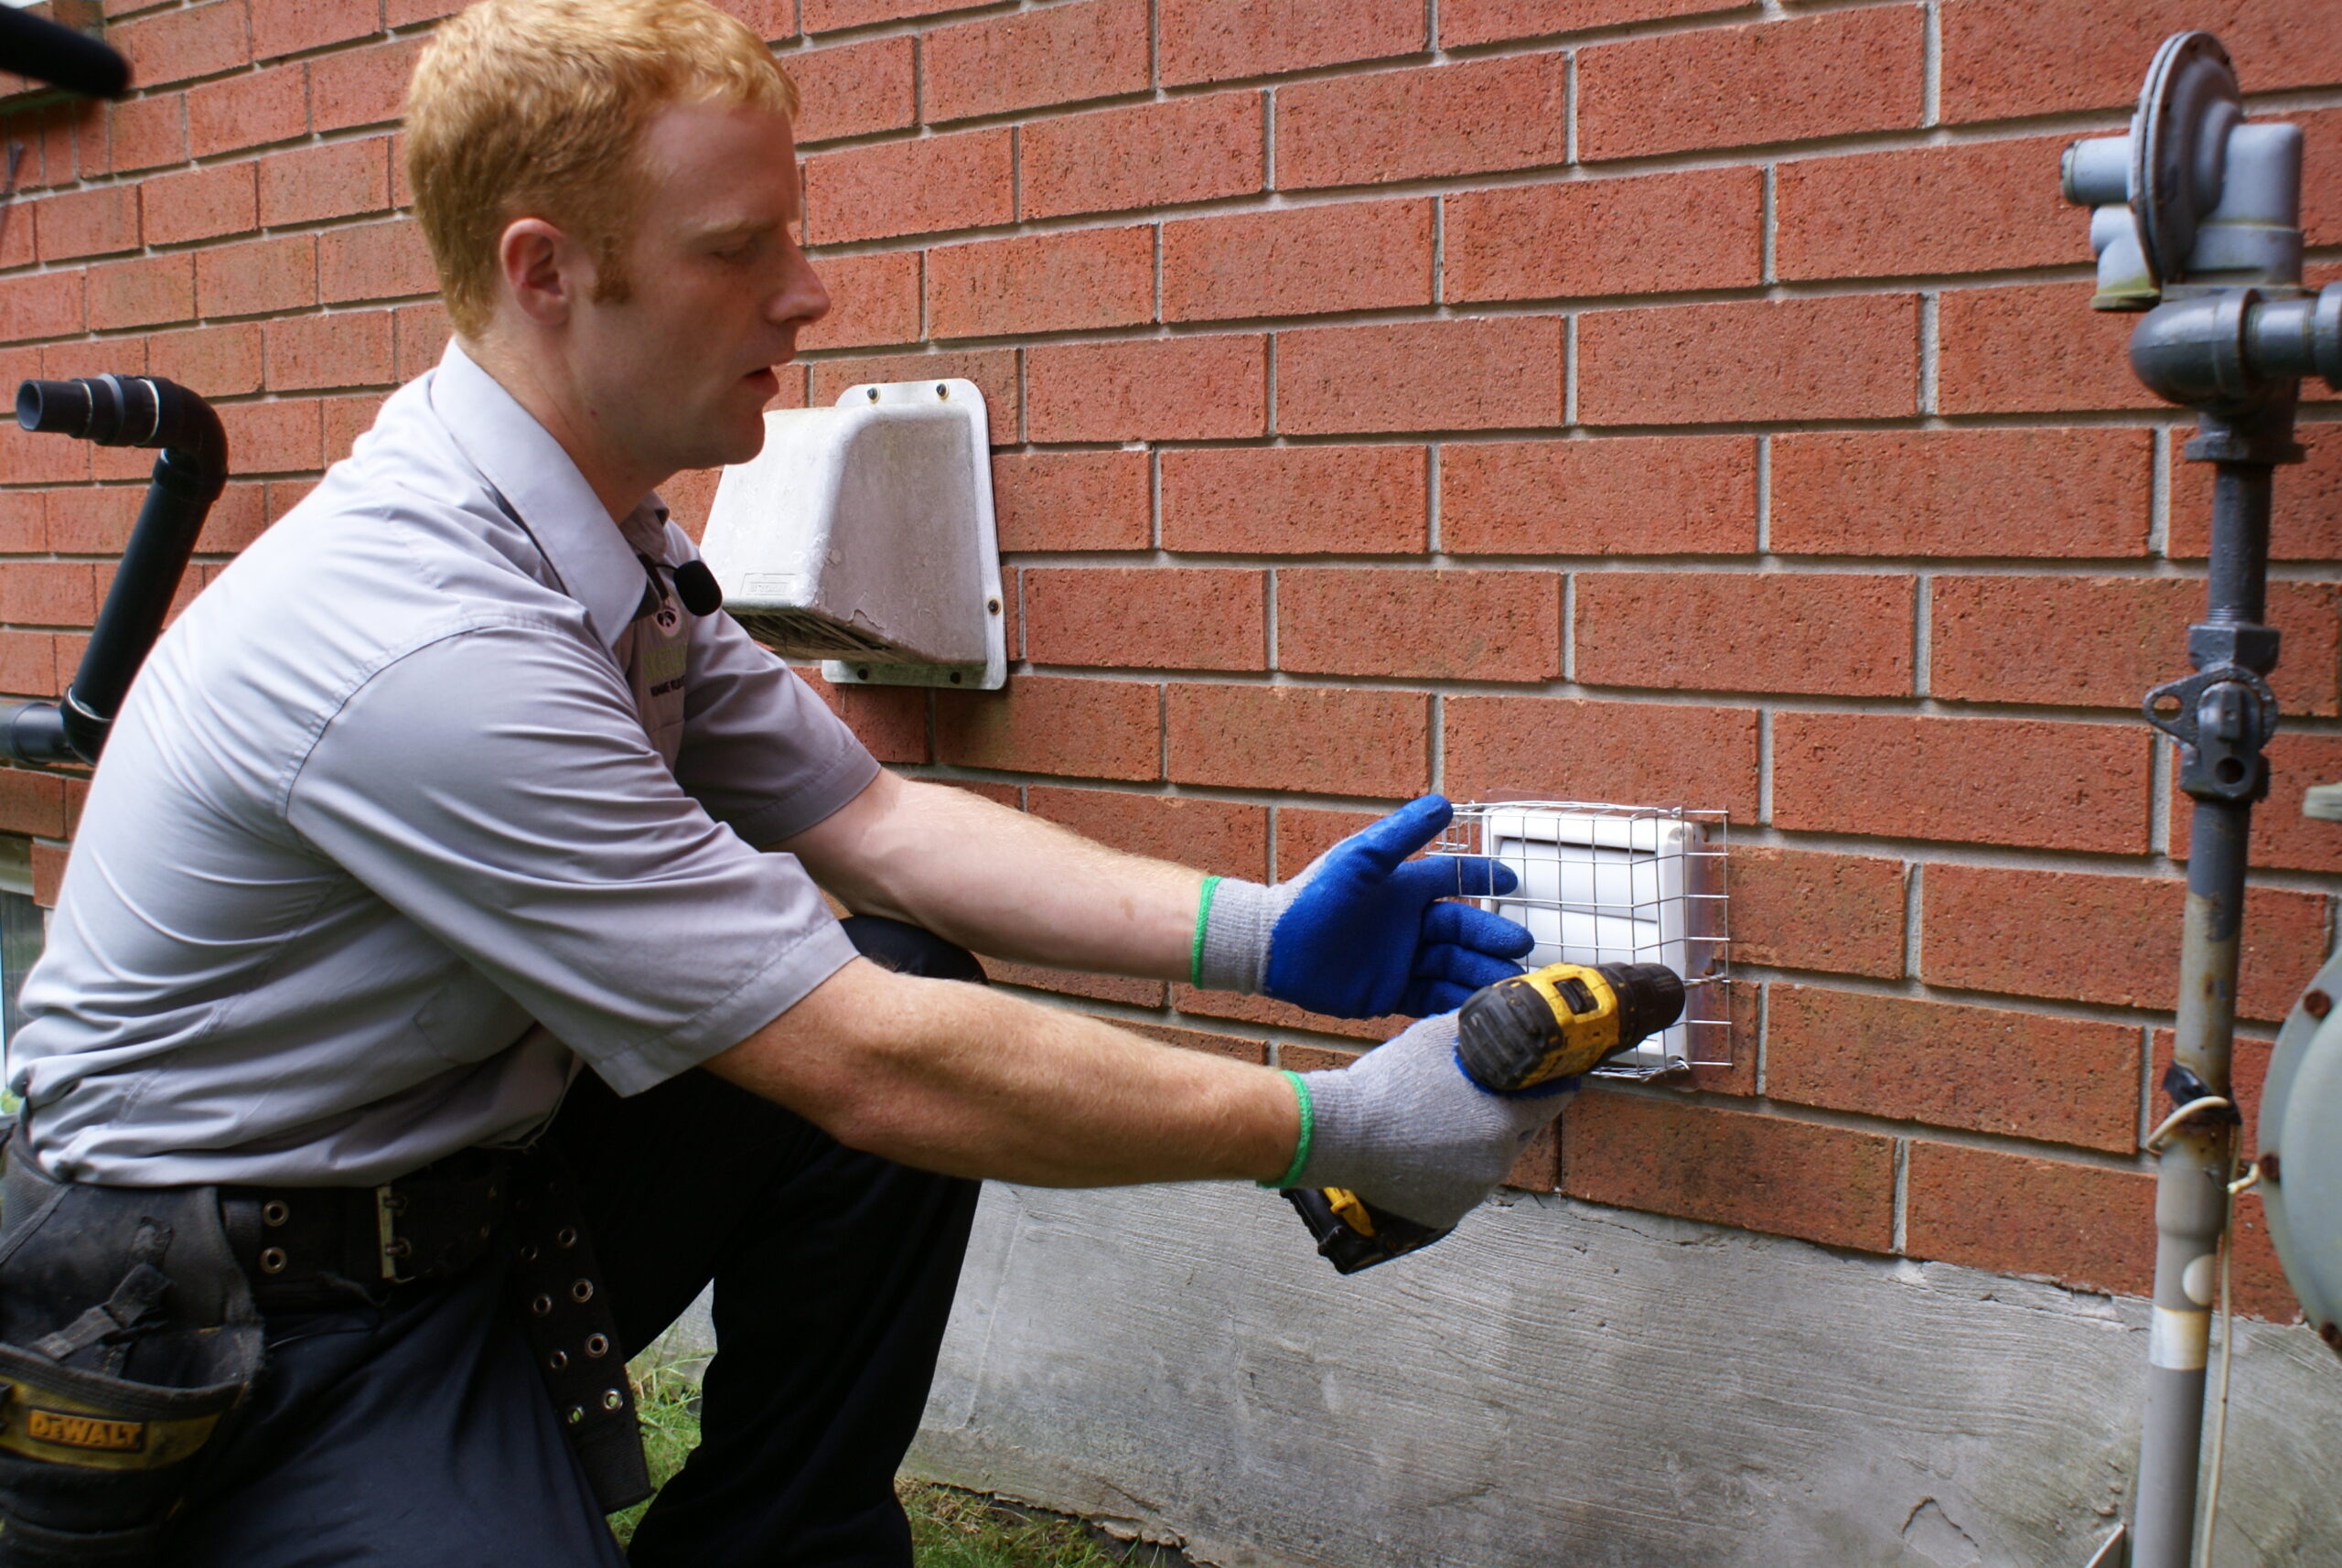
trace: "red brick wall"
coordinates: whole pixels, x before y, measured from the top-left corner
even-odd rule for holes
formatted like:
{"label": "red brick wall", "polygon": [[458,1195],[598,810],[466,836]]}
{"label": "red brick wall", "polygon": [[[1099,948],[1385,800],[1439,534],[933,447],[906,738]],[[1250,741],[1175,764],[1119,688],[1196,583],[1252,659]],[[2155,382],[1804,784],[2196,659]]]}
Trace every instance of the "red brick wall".
{"label": "red brick wall", "polygon": [[[2057,199],[2056,155],[2076,134],[2117,129],[2154,42],[2179,25],[2208,26],[2309,133],[2309,238],[2319,275],[2342,260],[2342,31],[2306,25],[2299,0],[1900,0],[1827,9],[1687,0],[738,0],[804,85],[809,235],[838,299],[790,394],[825,403],[854,381],[966,374],[986,389],[1021,660],[1001,695],[859,691],[835,698],[881,755],[1126,845],[1252,876],[1290,872],[1368,814],[1424,789],[1729,807],[1739,1063],[1698,1089],[1587,1095],[1543,1178],[1581,1197],[2125,1291],[2146,1284],[2151,1178],[2136,1150],[2172,1008],[2186,811],[2133,705],[2144,686],[2183,671],[2209,489],[2122,358],[2128,321],[2090,315],[2085,217]],[[222,400],[238,474],[206,541],[216,562],[281,515],[446,331],[398,182],[393,121],[405,72],[442,0],[108,0],[144,91],[123,105],[20,114],[25,189],[0,249],[0,367],[8,376],[150,369]],[[2262,1041],[2326,949],[2342,830],[2297,817],[2304,785],[2342,776],[2335,563],[2342,539],[2342,430],[2320,422],[2281,486],[2274,618],[2287,636],[2277,789],[2258,827],[2243,1002]],[[0,433],[0,688],[54,693],[130,517],[142,461]],[[1191,1044],[1309,1062],[1384,1032],[1174,986],[1011,972]],[[0,829],[35,839],[46,886],[71,827],[76,782],[0,773]],[[2241,1261],[2249,1306],[2290,1313],[2249,1198]],[[696,518],[713,482],[691,476],[673,493]],[[2267,1047],[2240,1048],[2248,1108]]]}

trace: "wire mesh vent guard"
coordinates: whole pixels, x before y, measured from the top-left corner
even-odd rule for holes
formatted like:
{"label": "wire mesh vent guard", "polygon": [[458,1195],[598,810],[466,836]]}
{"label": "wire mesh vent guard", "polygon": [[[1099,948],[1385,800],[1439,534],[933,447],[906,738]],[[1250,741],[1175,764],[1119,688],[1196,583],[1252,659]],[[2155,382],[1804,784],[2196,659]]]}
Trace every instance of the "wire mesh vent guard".
{"label": "wire mesh vent guard", "polygon": [[1459,804],[1448,827],[1427,852],[1435,855],[1490,857],[1509,868],[1520,881],[1509,895],[1469,900],[1527,927],[1538,940],[1528,964],[1662,962],[1686,980],[1685,1015],[1676,1026],[1595,1069],[1598,1076],[1646,1079],[1699,1066],[1728,1066],[1732,1058],[1725,865],[1729,819],[1724,811],[1571,801],[1518,800]]}

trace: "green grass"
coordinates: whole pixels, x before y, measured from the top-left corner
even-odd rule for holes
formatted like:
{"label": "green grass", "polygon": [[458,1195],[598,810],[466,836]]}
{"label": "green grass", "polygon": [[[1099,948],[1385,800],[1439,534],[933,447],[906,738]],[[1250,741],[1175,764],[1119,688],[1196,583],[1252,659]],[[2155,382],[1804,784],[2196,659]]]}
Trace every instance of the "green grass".
{"label": "green grass", "polygon": [[1005,1509],[988,1497],[944,1487],[903,1479],[897,1484],[911,1525],[917,1568],[1118,1568],[1133,1560],[1133,1548],[1112,1552],[1102,1549],[1077,1520],[1056,1515],[1022,1513]]}
{"label": "green grass", "polygon": [[[905,1477],[897,1484],[911,1526],[917,1568],[1120,1568],[1137,1560],[1138,1548],[1108,1552],[1077,1520],[1010,1509],[988,1497]],[[676,1368],[646,1356],[632,1365],[646,1455],[654,1486],[662,1486],[681,1466],[698,1440],[698,1423],[689,1406],[696,1386]],[[623,1548],[650,1503],[645,1501],[611,1518],[612,1530]]]}
{"label": "green grass", "polygon": [[[637,1395],[637,1407],[646,1458],[654,1487],[663,1486],[681,1467],[698,1441],[699,1424],[689,1405],[697,1386],[673,1364],[659,1359],[655,1350],[637,1359],[629,1367]],[[622,1549],[629,1543],[636,1526],[650,1504],[649,1499],[610,1517],[612,1529]]]}

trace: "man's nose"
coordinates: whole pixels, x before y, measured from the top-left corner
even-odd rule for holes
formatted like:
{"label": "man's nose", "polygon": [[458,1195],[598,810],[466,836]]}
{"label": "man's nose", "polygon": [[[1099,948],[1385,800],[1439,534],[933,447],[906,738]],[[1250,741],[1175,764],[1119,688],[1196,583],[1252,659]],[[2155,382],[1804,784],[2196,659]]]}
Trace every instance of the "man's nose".
{"label": "man's nose", "polygon": [[826,288],[810,260],[799,252],[794,256],[791,270],[775,300],[772,314],[777,323],[793,322],[800,326],[809,325],[829,313],[831,299]]}

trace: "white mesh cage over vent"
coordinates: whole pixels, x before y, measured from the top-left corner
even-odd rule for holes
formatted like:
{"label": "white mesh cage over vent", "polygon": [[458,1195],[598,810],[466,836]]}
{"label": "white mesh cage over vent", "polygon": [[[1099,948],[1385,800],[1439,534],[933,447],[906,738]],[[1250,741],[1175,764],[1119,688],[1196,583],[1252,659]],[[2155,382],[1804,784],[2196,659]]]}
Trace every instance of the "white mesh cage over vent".
{"label": "white mesh cage over vent", "polygon": [[824,675],[833,682],[1000,687],[1005,679],[1004,618],[998,561],[984,401],[972,381],[954,379],[851,386],[832,408],[774,411],[766,415],[766,445],[756,459],[724,470],[701,549],[725,596],[725,607],[754,638],[789,658],[824,658]]}
{"label": "white mesh cage over vent", "polygon": [[1601,1075],[1643,1079],[1692,1066],[1728,1065],[1731,1060],[1725,872],[1727,815],[1722,811],[1557,801],[1513,801],[1461,805],[1432,854],[1491,857],[1511,869],[1520,884],[1509,896],[1479,899],[1480,906],[1524,925],[1537,940],[1527,964],[1648,962],[1663,963],[1686,980],[1686,1013],[1680,1023],[1595,1070]]}

